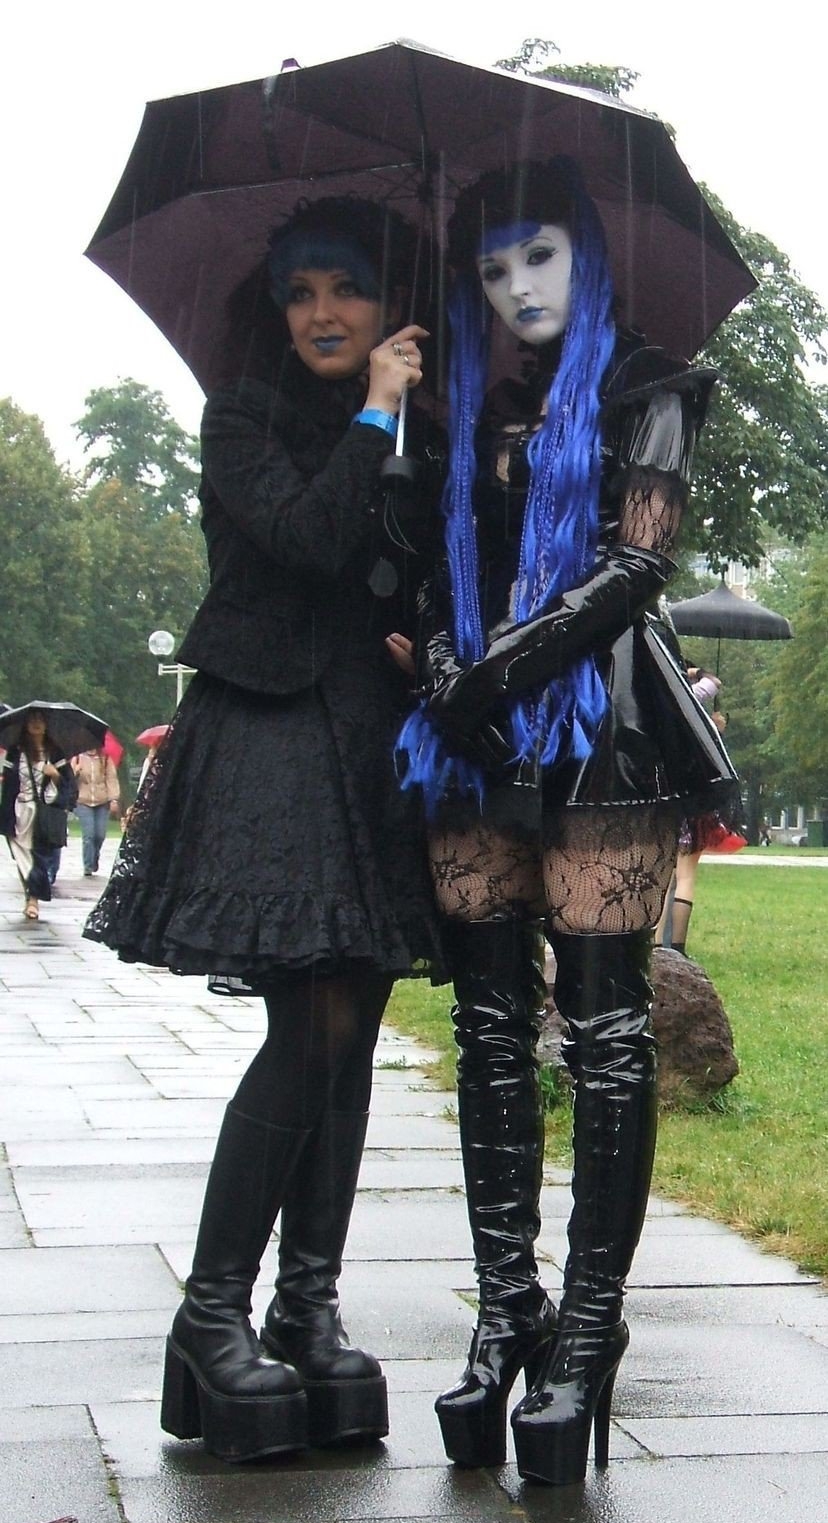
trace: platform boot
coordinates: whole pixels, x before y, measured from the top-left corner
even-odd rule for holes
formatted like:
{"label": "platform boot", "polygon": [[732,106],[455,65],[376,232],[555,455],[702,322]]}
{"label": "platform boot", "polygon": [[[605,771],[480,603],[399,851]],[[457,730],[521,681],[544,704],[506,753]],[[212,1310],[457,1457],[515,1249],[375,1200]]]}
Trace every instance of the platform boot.
{"label": "platform boot", "polygon": [[646,930],[620,935],[592,936],[556,935],[551,938],[558,965],[554,997],[570,1033],[562,1048],[575,1082],[573,1137],[573,1207],[568,1230],[569,1246],[556,1342],[538,1381],[512,1414],[518,1469],[524,1478],[554,1485],[574,1484],[584,1479],[591,1428],[595,1429],[595,1463],[606,1466],[612,1393],[619,1364],[630,1339],[622,1313],[625,1282],[644,1222],[654,1153],[657,1117],[655,1042],[647,1029],[652,997],[648,976],[652,932]]}
{"label": "platform boot", "polygon": [[321,1446],[348,1439],[377,1440],[388,1432],[387,1389],[380,1365],[374,1356],[351,1346],[342,1325],[337,1285],[356,1190],[368,1119],[367,1112],[326,1112],[308,1139],[284,1201],[280,1227],[279,1268],[275,1296],[268,1309],[259,1337],[270,1354],[297,1367],[307,1396],[310,1444]]}
{"label": "platform boot", "polygon": [[250,1325],[251,1292],[293,1169],[308,1133],[279,1128],[241,1114],[231,1104],[226,1111],[208,1180],[192,1269],[167,1341],[161,1413],[161,1428],[181,1439],[202,1437],[206,1450],[224,1460],[237,1462],[304,1447],[308,1444],[307,1406],[301,1378],[291,1365],[266,1356]]}
{"label": "platform boot", "polygon": [[498,1466],[506,1458],[506,1409],[510,1391],[522,1368],[529,1386],[542,1364],[555,1333],[555,1312],[539,1281],[534,1246],[540,1225],[539,1200],[542,1178],[544,1131],[539,1075],[535,1052],[545,998],[543,936],[540,926],[508,920],[451,923],[447,928],[446,949],[457,1002],[452,1012],[459,1054],[457,1068],[459,1120],[467,1202],[479,1289],[479,1312],[465,1370],[459,1382],[435,1401],[447,1457],[463,1466]]}

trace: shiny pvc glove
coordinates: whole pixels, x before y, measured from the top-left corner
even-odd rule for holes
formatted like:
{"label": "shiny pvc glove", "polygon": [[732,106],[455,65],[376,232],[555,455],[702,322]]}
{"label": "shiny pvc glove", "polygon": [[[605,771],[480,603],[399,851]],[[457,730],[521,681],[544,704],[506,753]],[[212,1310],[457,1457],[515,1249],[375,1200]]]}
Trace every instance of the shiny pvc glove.
{"label": "shiny pvc glove", "polygon": [[562,595],[553,609],[530,622],[512,627],[493,640],[485,657],[470,667],[442,676],[427,703],[427,710],[448,736],[458,742],[480,730],[490,709],[500,700],[515,698],[530,688],[546,686],[583,656],[592,655],[618,638],[644,611],[649,602],[659,594],[676,569],[674,562],[661,553],[622,544],[612,548],[586,583]]}

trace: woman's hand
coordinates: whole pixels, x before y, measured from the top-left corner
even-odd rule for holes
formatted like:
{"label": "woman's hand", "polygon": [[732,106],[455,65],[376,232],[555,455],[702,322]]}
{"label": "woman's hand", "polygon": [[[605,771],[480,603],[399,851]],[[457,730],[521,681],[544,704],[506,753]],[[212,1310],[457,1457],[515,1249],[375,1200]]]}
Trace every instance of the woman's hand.
{"label": "woman's hand", "polygon": [[369,356],[369,386],[364,408],[376,409],[395,417],[399,414],[401,398],[404,391],[416,387],[422,379],[422,357],[417,341],[429,336],[427,331],[417,325],[410,325],[393,334],[374,349]]}
{"label": "woman's hand", "polygon": [[386,638],[385,643],[388,650],[394,661],[406,676],[414,678],[416,669],[413,653],[413,643],[410,639],[399,633],[394,633]]}
{"label": "woman's hand", "polygon": [[58,769],[52,762],[46,762],[43,767],[42,771],[44,777],[53,780],[60,780],[60,774]]}

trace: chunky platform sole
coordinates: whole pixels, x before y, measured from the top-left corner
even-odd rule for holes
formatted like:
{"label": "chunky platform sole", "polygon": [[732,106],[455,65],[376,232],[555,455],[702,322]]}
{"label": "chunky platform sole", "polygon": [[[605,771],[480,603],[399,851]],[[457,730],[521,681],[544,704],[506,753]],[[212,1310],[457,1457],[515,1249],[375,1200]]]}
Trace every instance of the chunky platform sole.
{"label": "chunky platform sole", "polygon": [[342,1441],[360,1439],[369,1440],[383,1438],[389,1430],[386,1380],[383,1376],[355,1380],[304,1382],[307,1401],[308,1433],[311,1446],[324,1446]]}
{"label": "chunky platform sole", "polygon": [[164,1378],[160,1421],[162,1429],[180,1439],[200,1438],[210,1453],[232,1464],[308,1447],[308,1414],[306,1397],[302,1390],[269,1397],[232,1397],[212,1391],[187,1355],[168,1336],[166,1346]]}

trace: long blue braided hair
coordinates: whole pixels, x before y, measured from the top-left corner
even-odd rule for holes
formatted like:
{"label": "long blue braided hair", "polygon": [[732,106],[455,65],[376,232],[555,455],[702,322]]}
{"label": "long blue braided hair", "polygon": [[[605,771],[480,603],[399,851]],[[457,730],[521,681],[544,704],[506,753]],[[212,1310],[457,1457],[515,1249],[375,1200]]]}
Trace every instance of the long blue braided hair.
{"label": "long blue braided hair", "polygon": [[[614,349],[613,291],[602,224],[575,162],[559,157],[546,162],[524,162],[508,173],[490,172],[459,195],[449,229],[449,259],[457,275],[448,306],[453,341],[449,375],[449,467],[441,505],[446,523],[445,537],[452,593],[454,649],[461,666],[481,660],[487,649],[480,608],[477,542],[473,506],[476,473],[475,436],[485,397],[492,315],[477,272],[477,257],[533,235],[543,223],[567,227],[573,250],[570,311],[560,361],[549,390],[546,415],[528,447],[530,478],[512,611],[516,625],[540,617],[560,594],[584,581],[594,565],[598,528],[598,504],[601,468],[600,385]],[[531,691],[512,702],[509,715],[515,760],[539,755],[542,765],[590,755],[606,708],[606,693],[591,657],[585,657],[544,689]],[[398,741],[403,787],[421,786],[429,814],[449,789],[483,799],[485,784],[481,768],[450,750],[422,704],[406,721]]]}

